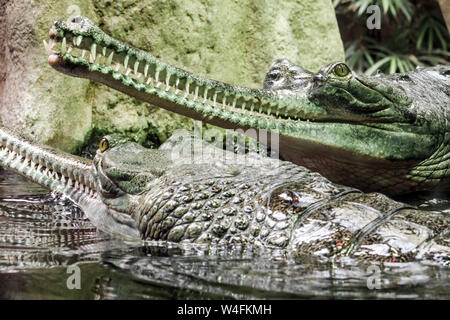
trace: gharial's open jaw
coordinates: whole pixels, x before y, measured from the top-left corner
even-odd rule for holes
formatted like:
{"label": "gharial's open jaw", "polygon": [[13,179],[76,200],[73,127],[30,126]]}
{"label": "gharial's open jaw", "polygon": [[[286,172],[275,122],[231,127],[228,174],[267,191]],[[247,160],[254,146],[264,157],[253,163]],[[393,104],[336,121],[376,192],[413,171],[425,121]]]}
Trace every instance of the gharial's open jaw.
{"label": "gharial's open jaw", "polygon": [[[208,117],[219,117],[237,123],[241,121],[242,116],[246,116],[247,120],[260,121],[267,121],[266,125],[270,128],[271,120],[277,119],[296,120],[307,119],[313,121],[313,117],[305,117],[306,111],[301,108],[295,108],[293,101],[299,97],[283,97],[269,90],[250,89],[234,86],[208,79],[202,78],[166,64],[138,49],[133,48],[125,44],[108,39],[109,44],[101,40],[94,41],[90,36],[77,35],[68,31],[57,31],[55,25],[65,22],[56,22],[49,33],[50,41],[44,43],[48,56],[48,61],[51,66],[62,72],[70,73],[77,67],[83,67],[91,71],[97,71],[132,86],[137,90],[164,96],[171,95],[173,99],[189,105],[196,112],[201,113]],[[258,121],[253,126],[258,126]],[[251,127],[251,123],[245,125]]]}

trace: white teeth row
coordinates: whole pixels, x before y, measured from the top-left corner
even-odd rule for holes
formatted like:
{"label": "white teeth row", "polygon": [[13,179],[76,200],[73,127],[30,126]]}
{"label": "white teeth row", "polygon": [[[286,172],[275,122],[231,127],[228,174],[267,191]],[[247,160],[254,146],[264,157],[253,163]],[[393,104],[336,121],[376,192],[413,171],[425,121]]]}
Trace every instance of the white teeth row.
{"label": "white teeth row", "polygon": [[[54,180],[58,180],[64,185],[69,188],[73,188],[78,189],[82,192],[89,193],[90,196],[94,196],[95,192],[94,190],[85,185],[80,183],[76,179],[75,182],[70,178],[63,175],[58,175],[57,172],[52,170],[47,167],[44,167],[41,163],[37,163],[31,159],[26,158],[28,157],[22,156],[16,152],[4,147],[0,147],[0,157],[4,159],[4,163],[9,166],[27,174],[31,175],[36,179],[42,183],[43,183],[45,178],[49,178]],[[29,167],[30,169],[36,171],[35,172],[34,177],[32,172],[28,171]],[[39,177],[35,176],[35,175],[40,173],[43,176]]]}
{"label": "white teeth row", "polygon": [[[130,56],[128,54],[124,60],[123,64],[117,63],[114,68],[114,71],[118,72],[122,66],[126,76],[128,76],[132,73],[136,76],[136,80],[142,78],[148,86],[153,80],[149,73],[150,65],[146,62],[143,73],[139,72],[140,61],[135,62],[132,68],[129,67]],[[114,52],[112,51],[106,58],[107,52],[106,46],[102,48],[101,53],[97,53],[97,44],[93,43],[91,47],[89,55],[89,62],[93,64],[99,61],[103,56],[106,60],[107,65],[111,65],[113,62]],[[68,45],[65,36],[61,43],[61,54],[70,53],[73,48],[72,45]],[[56,43],[55,41],[51,39],[48,44],[44,39],[44,45],[48,54],[52,54],[52,50]],[[159,81],[160,70],[157,70],[155,76],[155,87],[159,88],[163,83]],[[82,43],[83,36],[73,37],[73,45],[78,46]],[[171,88],[169,84],[170,82],[170,74],[168,74],[165,83],[165,91],[169,91]],[[82,49],[81,58],[85,58],[86,54],[86,50]],[[189,93],[189,87],[186,87],[186,97]],[[180,90],[176,87],[177,92]],[[179,79],[176,83],[179,84]]]}
{"label": "white teeth row", "polygon": [[[153,79],[149,72],[150,65],[146,62],[143,73],[139,72],[140,61],[136,61],[132,67],[129,66],[130,55],[127,55],[124,60],[123,64],[117,62],[113,68],[115,72],[119,72],[122,67],[126,76],[134,75],[136,79],[149,86],[153,80],[155,88],[160,88],[164,82],[165,88],[163,89],[167,92],[171,89],[170,82],[171,74],[167,72],[165,81],[161,82],[159,78],[161,69],[157,69]],[[238,109],[236,107],[237,98],[234,99],[229,106],[227,103],[227,96],[224,96],[221,102],[217,102],[217,92],[213,95],[212,100],[207,95],[209,89],[205,88],[203,98],[203,103],[212,103],[213,107],[217,107],[217,103],[224,109],[230,109],[231,111],[253,115],[255,107],[255,103],[251,103],[249,107],[246,107],[246,102],[243,102],[242,106]],[[99,63],[101,58],[104,58],[106,65],[112,65],[113,61],[114,53],[112,50],[108,56],[106,47],[102,47],[99,54],[95,43],[91,45],[89,57],[90,64]],[[184,90],[184,98],[187,98],[191,93],[193,96],[193,102],[198,100],[199,86],[196,86],[193,92],[191,92],[190,87],[191,83],[187,80]],[[72,49],[72,46],[67,44],[66,38],[64,36],[61,46],[61,53],[70,53]],[[55,40],[50,40],[47,44],[44,40],[44,45],[47,52],[50,53],[55,44]],[[73,44],[79,47],[83,39],[82,36],[73,37]],[[175,93],[177,96],[181,90],[178,88],[180,80],[178,78],[173,88],[175,89]],[[81,58],[85,59],[86,50],[82,49]],[[263,112],[262,105],[259,105],[258,113],[261,114]],[[267,115],[271,115],[271,107],[266,111]],[[287,114],[284,115],[290,119]],[[278,116],[279,112],[275,115]]]}

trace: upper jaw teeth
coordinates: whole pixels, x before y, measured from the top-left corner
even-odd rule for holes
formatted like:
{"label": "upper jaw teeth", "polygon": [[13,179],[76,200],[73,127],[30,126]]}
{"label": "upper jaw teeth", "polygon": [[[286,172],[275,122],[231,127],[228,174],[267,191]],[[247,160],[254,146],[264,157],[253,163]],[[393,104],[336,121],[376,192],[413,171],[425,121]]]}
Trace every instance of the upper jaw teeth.
{"label": "upper jaw teeth", "polygon": [[[54,65],[58,64],[65,58],[61,55],[68,54],[73,50],[75,58],[80,58],[88,60],[92,64],[102,64],[102,70],[109,70],[103,67],[107,66],[114,70],[114,78],[119,77],[116,72],[120,72],[124,75],[139,83],[141,89],[143,84],[150,85],[155,88],[159,88],[163,86],[166,92],[172,90],[176,96],[182,94],[185,99],[190,95],[192,95],[193,102],[203,98],[203,104],[208,104],[214,107],[220,106],[232,112],[247,113],[253,113],[254,109],[261,114],[265,112],[269,115],[274,115],[270,106],[263,110],[262,103],[251,102],[247,99],[241,100],[240,105],[236,103],[240,96],[231,101],[227,94],[218,97],[219,90],[212,93],[208,93],[208,87],[201,88],[202,85],[197,83],[192,80],[186,79],[185,83],[180,85],[180,80],[176,75],[174,80],[173,73],[174,71],[159,65],[151,65],[151,62],[144,60],[140,60],[132,53],[118,53],[109,48],[95,43],[91,44],[90,49],[87,48],[90,41],[85,41],[81,47],[83,36],[73,36],[68,39],[64,36],[61,41],[60,55],[56,53],[52,50],[56,43],[54,39],[50,39],[48,43],[44,40],[44,45],[46,50],[49,55],[49,64]],[[278,116],[278,110],[275,115]],[[116,59],[112,60],[115,55]]]}
{"label": "upper jaw teeth", "polygon": [[51,55],[53,52],[53,47],[55,46],[56,42],[52,39],[50,39],[48,43],[44,40],[43,39],[45,49],[48,55]]}

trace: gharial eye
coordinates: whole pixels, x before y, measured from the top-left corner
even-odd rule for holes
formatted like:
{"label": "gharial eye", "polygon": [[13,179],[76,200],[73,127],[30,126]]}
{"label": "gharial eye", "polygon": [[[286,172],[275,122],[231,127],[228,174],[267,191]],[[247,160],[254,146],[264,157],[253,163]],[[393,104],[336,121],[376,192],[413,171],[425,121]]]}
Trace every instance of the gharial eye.
{"label": "gharial eye", "polygon": [[333,72],[336,76],[343,77],[347,76],[350,72],[350,71],[349,67],[345,64],[343,63],[339,63],[341,64],[338,64],[333,68]]}
{"label": "gharial eye", "polygon": [[102,138],[99,144],[99,148],[101,152],[103,152],[107,150],[108,148],[109,150],[109,142],[106,138]]}

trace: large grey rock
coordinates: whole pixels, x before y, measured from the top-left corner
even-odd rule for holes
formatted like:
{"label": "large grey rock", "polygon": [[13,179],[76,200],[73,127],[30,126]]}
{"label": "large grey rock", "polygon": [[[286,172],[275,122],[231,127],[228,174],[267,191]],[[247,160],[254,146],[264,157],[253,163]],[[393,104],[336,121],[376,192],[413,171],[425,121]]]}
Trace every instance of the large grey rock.
{"label": "large grey rock", "polygon": [[233,1],[169,0],[165,1],[137,0],[122,1],[102,0],[57,1],[51,0],[34,1],[20,0],[10,1],[0,0],[0,62],[5,68],[0,71],[0,114],[6,124],[20,129],[40,141],[68,151],[76,151],[84,144],[92,133],[100,135],[109,132],[125,134],[140,142],[150,139],[162,142],[177,128],[192,128],[192,120],[147,105],[98,84],[61,75],[47,65],[47,59],[42,43],[53,20],[64,18],[77,13],[87,16],[113,36],[150,52],[167,62],[196,73],[219,80],[256,88],[260,87],[272,59],[286,57],[313,71],[330,62],[344,59],[344,53],[333,8],[330,0],[276,1],[257,1],[247,0]]}

